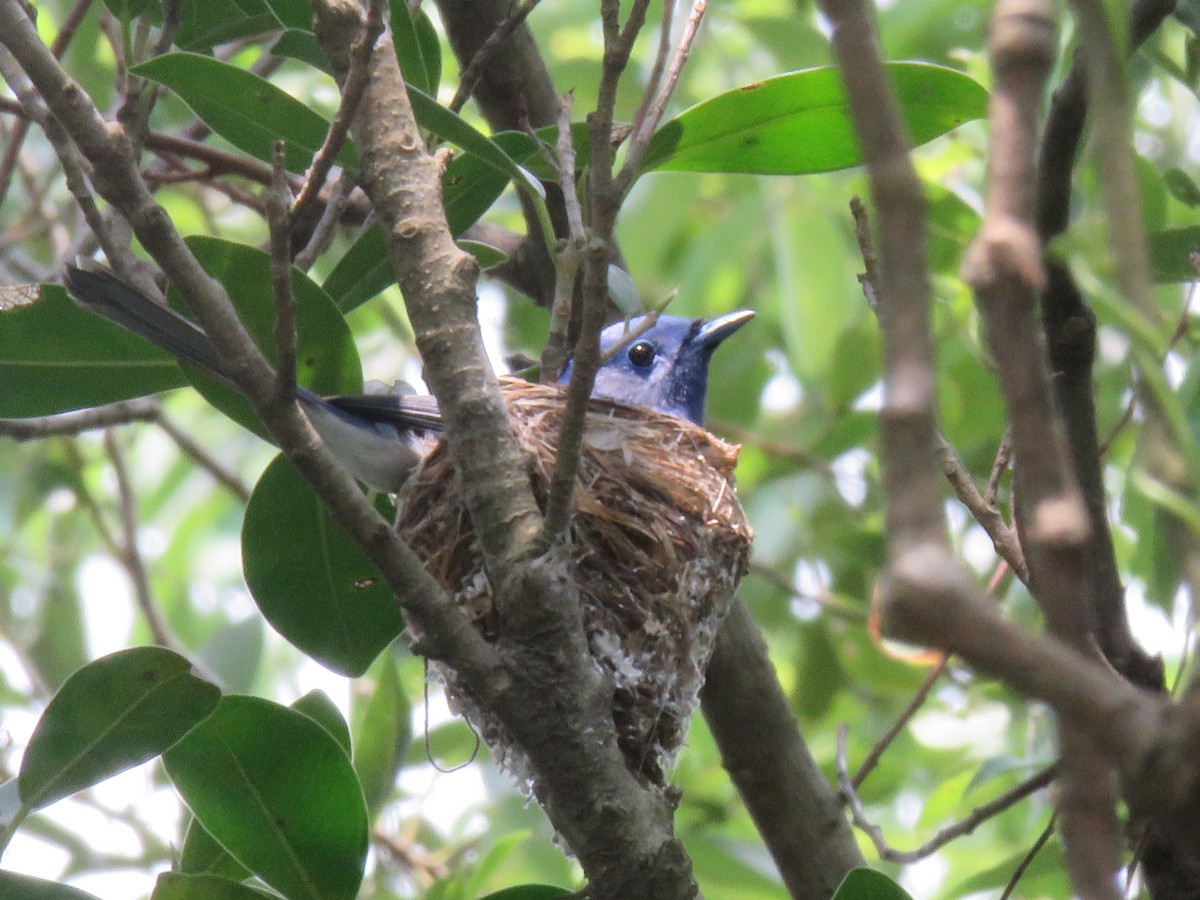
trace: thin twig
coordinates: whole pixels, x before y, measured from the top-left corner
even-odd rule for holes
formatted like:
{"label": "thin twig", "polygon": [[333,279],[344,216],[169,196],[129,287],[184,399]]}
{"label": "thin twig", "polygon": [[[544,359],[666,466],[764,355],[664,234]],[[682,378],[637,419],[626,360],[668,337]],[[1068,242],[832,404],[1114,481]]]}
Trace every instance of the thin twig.
{"label": "thin twig", "polygon": [[851,780],[852,787],[857,790],[877,766],[884,753],[895,739],[900,734],[923,705],[949,665],[950,654],[943,653],[936,664],[928,671],[921,685],[893,723],[879,740],[875,742]]}
{"label": "thin twig", "polygon": [[552,161],[559,177],[567,219],[568,235],[555,260],[555,290],[550,315],[550,329],[541,354],[541,378],[544,383],[555,383],[564,368],[569,351],[568,334],[579,271],[583,261],[587,237],[575,181],[575,153],[570,126],[570,115],[574,97],[572,92],[567,92],[560,100],[556,152]]}
{"label": "thin twig", "polygon": [[338,226],[345,212],[350,193],[353,188],[355,179],[349,171],[343,171],[339,178],[333,183],[323,212],[306,245],[295,257],[293,264],[302,271],[310,269],[318,257],[328,249],[336,234]]}
{"label": "thin twig", "polygon": [[769,456],[786,461],[799,467],[816,471],[829,478],[835,478],[835,471],[828,461],[811,451],[764,438],[730,420],[709,418],[707,425],[709,430],[726,437],[740,444],[754,447]]}
{"label": "thin twig", "polygon": [[1045,827],[1023,858],[1021,862],[1013,872],[1008,883],[1000,896],[999,900],[1006,900],[1013,895],[1017,885],[1037,855],[1048,841],[1054,832],[1058,816],[1054,813]]}
{"label": "thin twig", "polygon": [[825,590],[810,595],[800,593],[791,579],[775,571],[765,564],[751,561],[749,569],[749,574],[759,577],[774,587],[785,592],[795,599],[817,603],[824,610],[845,621],[860,623],[866,623],[868,617],[864,611],[837,600]]}
{"label": "thin twig", "polygon": [[936,435],[936,444],[943,472],[959,499],[991,539],[995,550],[1010,566],[1023,583],[1029,583],[1029,573],[1023,550],[1016,529],[1007,523],[995,503],[989,504],[980,493],[957,452],[939,431]]}
{"label": "thin twig", "polygon": [[[938,429],[934,435],[934,445],[938,455],[942,471],[960,501],[989,536],[997,553],[1004,559],[1023,582],[1028,583],[1029,574],[1017,530],[1007,523],[995,504],[994,495],[991,502],[981,495],[957,452]],[[871,235],[867,210],[859,197],[852,197],[850,205],[855,224],[855,232],[864,265],[864,273],[858,276],[865,297],[872,310],[879,316],[878,291],[879,266]],[[994,478],[1001,453],[998,453],[997,462],[993,467]],[[1009,447],[1011,453],[1011,437],[1006,436]],[[993,485],[989,481],[989,492]]]}
{"label": "thin twig", "polygon": [[618,82],[629,61],[633,41],[644,22],[648,0],[634,0],[624,27],[620,22],[620,4],[614,0],[602,0],[601,17],[605,48],[596,109],[589,118],[589,144],[592,155],[589,201],[591,235],[583,262],[580,327],[562,422],[559,430],[556,461],[540,539],[544,546],[567,535],[572,511],[576,476],[585,428],[587,408],[600,362],[599,335],[605,322],[608,291],[608,268],[612,260],[615,223],[622,197],[612,177],[613,149],[610,143]]}
{"label": "thin twig", "polygon": [[214,456],[197,443],[193,438],[181,429],[159,408],[153,420],[156,425],[163,430],[186,456],[210,474],[214,479],[237,497],[243,504],[249,501],[251,488],[240,478],[238,474],[224,465]]}
{"label": "thin twig", "polygon": [[340,151],[345,143],[369,78],[369,65],[372,52],[384,28],[384,12],[387,0],[369,0],[365,30],[351,51],[346,78],[342,83],[340,104],[322,144],[314,157],[302,187],[291,208],[290,223],[293,228],[309,216],[311,207],[315,204]]}
{"label": "thin twig", "polygon": [[1008,467],[1012,457],[1012,438],[1011,427],[1005,433],[997,449],[985,491],[983,495],[983,502],[990,507],[996,507],[1000,481]]}
{"label": "thin twig", "polygon": [[638,130],[632,134],[627,146],[627,154],[620,173],[615,181],[624,193],[636,179],[640,165],[650,141],[663,116],[676,88],[682,69],[688,58],[707,7],[707,0],[693,0],[691,12],[666,72],[665,77]]}
{"label": "thin twig", "polygon": [[871,236],[869,221],[865,205],[860,197],[854,195],[849,204],[855,224],[855,233],[864,265],[864,272],[857,277],[869,306],[875,312],[878,308],[878,298],[876,286],[879,282],[878,261]]}
{"label": "thin twig", "polygon": [[[4,203],[28,129],[29,120],[23,117],[14,124],[12,132],[8,135],[3,157],[0,161],[0,207]],[[69,46],[79,26],[86,17],[93,0],[78,0],[64,19],[50,47],[51,52],[56,58],[60,58]]]}
{"label": "thin twig", "polygon": [[528,16],[541,0],[524,0],[508,17],[501,21],[478,49],[461,73],[459,86],[449,105],[452,111],[459,112],[469,98],[485,67],[495,52],[503,43]]}
{"label": "thin twig", "polygon": [[671,35],[676,4],[675,0],[667,0],[663,4],[663,17],[660,25],[659,42],[651,72],[646,80],[642,99],[632,121],[629,133],[636,134],[641,130],[642,126],[658,92],[664,70],[671,55]]}
{"label": "thin twig", "polygon": [[[926,702],[933,688],[947,669],[950,657],[949,653],[943,653],[937,662],[931,669],[913,697],[885,733],[872,747],[853,778],[853,785],[857,790],[877,765],[883,754]],[[987,596],[994,598],[1001,582],[1009,570],[1007,562],[999,561],[987,587]]]}
{"label": "thin twig", "polygon": [[146,422],[156,421],[159,416],[159,405],[155,399],[139,398],[84,410],[42,417],[15,419],[0,419],[0,436],[19,442],[42,439],[50,437],[75,435],[88,431],[137,421]]}
{"label": "thin twig", "polygon": [[179,651],[183,650],[181,643],[172,633],[154,599],[138,545],[138,515],[136,498],[131,483],[124,453],[117,440],[115,431],[108,429],[104,435],[104,447],[116,478],[118,497],[118,510],[122,536],[119,543],[117,557],[125,569],[133,587],[135,599],[157,644]]}
{"label": "thin twig", "polygon": [[292,269],[290,250],[289,205],[294,212],[296,206],[291,206],[285,166],[286,150],[285,141],[274,142],[272,156],[275,176],[267,201],[267,214],[270,237],[270,262],[272,289],[276,313],[275,331],[276,351],[276,399],[280,402],[288,402],[294,398],[297,384],[297,370],[296,301],[291,281]]}
{"label": "thin twig", "polygon": [[869,836],[880,857],[890,862],[910,864],[928,857],[953,840],[972,833],[978,826],[1018,803],[1053,782],[1057,774],[1057,766],[1049,766],[992,800],[975,808],[963,819],[938,831],[932,838],[914,850],[898,850],[889,845],[881,828],[870,821],[848,769],[846,748],[848,729],[844,723],[838,726],[836,759],[839,787],[850,809],[854,825]]}

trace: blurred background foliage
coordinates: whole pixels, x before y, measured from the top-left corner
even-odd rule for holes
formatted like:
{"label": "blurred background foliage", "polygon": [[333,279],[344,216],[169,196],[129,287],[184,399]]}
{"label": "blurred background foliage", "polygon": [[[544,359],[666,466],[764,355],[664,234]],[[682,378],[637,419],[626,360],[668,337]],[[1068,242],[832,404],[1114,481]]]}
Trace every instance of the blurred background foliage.
{"label": "blurred background foliage", "polygon": [[[354,681],[332,675],[280,639],[258,615],[243,580],[238,542],[244,502],[196,466],[155,424],[121,428],[113,451],[98,434],[22,444],[0,439],[0,769],[11,778],[41,709],[68,674],[92,658],[153,639],[103,533],[117,529],[118,488],[112,453],[123,455],[136,493],[140,544],[161,615],[189,653],[233,689],[289,703],[320,688],[347,714],[355,740],[383,742],[382,763],[368,778],[374,840],[362,897],[467,900],[521,882],[576,885],[578,870],[562,853],[542,814],[497,767],[426,677],[422,662],[399,645]],[[862,269],[847,200],[867,190],[861,171],[794,178],[668,173],[643,177],[624,210],[619,234],[626,263],[649,306],[677,293],[670,311],[696,317],[750,306],[759,317],[716,356],[708,398],[712,430],[743,444],[737,487],[757,534],[752,571],[742,585],[814,754],[833,780],[836,727],[847,723],[849,764],[854,769],[914,695],[930,663],[875,639],[867,619],[884,543],[876,438],[880,344],[875,322],[855,276]],[[1053,721],[1042,709],[954,665],[861,788],[868,811],[897,849],[911,849],[1048,763],[1053,753]],[[976,121],[916,151],[916,161],[929,193],[941,425],[973,477],[985,484],[1006,426],[1004,414],[971,299],[957,271],[979,219],[987,134]],[[6,867],[68,882],[113,900],[145,896],[180,846],[188,820],[158,763],[153,762],[30,817],[4,858]],[[1197,40],[1185,25],[1170,19],[1130,69],[1138,98],[1137,136],[1146,225],[1155,232],[1197,223]],[[774,74],[831,62],[821,20],[807,0],[748,0],[713,5],[676,97],[675,110]],[[683,790],[676,824],[707,896],[747,900],[783,898],[784,891],[721,764],[699,714],[671,777]],[[1159,534],[1156,508],[1132,479],[1137,421],[1115,431],[1107,460],[1114,533],[1136,633],[1175,676],[1190,629],[1190,605]],[[995,896],[1052,813],[1044,790],[912,866],[878,863],[919,897]],[[1119,428],[1130,397],[1130,354],[1105,244],[1095,172],[1086,153],[1075,190],[1076,222],[1059,246],[1101,318],[1096,397],[1102,434]],[[14,186],[1,209],[0,265],[8,282],[51,280],[76,227],[74,207],[61,182],[42,193],[35,179],[56,173],[47,144],[37,135],[24,144],[26,184]],[[940,62],[989,83],[981,45],[990,5],[960,0],[897,1],[878,12],[886,57]],[[595,97],[601,40],[594,5],[547,3],[529,17],[558,90],[574,89],[579,112]],[[165,399],[169,418],[251,486],[274,453],[185,388]],[[399,294],[394,288],[349,316],[368,379],[419,376]],[[164,185],[157,194],[180,230],[262,245],[262,220],[234,203],[185,183]],[[480,312],[495,355],[538,352],[547,327],[546,311],[486,283]],[[1200,436],[1200,379],[1186,286],[1171,281],[1157,287],[1157,301],[1186,327],[1164,363],[1180,409]],[[114,58],[93,14],[83,24],[64,61],[103,109],[113,102]],[[958,547],[986,584],[998,567],[989,541],[947,491],[947,517]],[[337,104],[333,83],[287,60],[271,80],[328,116]],[[1053,839],[1023,880],[1019,895],[1062,897],[1070,894]],[[1037,609],[1020,583],[1004,577],[995,594],[1015,618],[1039,628]],[[166,96],[155,111],[155,128],[172,131],[194,119],[183,103]],[[71,2],[38,0],[39,29],[51,41]],[[510,188],[487,218],[520,229],[520,210]],[[630,117],[642,86],[626,79],[617,112]],[[639,74],[645,76],[655,42],[653,27],[641,41]],[[444,47],[443,95],[457,84],[452,53]],[[264,45],[250,42],[238,54],[239,63],[256,60]],[[317,264],[319,281],[341,254],[335,250]],[[25,207],[31,189],[44,198],[37,210]]]}

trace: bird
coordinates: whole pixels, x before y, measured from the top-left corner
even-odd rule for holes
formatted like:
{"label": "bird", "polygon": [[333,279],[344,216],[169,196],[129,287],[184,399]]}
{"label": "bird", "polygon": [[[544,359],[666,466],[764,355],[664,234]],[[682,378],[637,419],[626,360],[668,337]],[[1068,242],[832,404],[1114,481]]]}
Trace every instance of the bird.
{"label": "bird", "polygon": [[[604,327],[598,340],[603,361],[596,375],[592,397],[651,409],[703,426],[709,365],[716,348],[755,316],[753,310],[738,310],[707,321],[663,314],[647,326],[644,315]],[[314,428],[332,454],[352,475],[372,488],[392,494],[399,491],[424,458],[431,437],[443,431],[436,397],[393,393],[323,396],[297,385],[296,398]],[[68,293],[80,306],[148,340],[182,360],[226,382],[232,382],[218,350],[203,329],[178,312],[138,291],[104,268],[90,262],[82,266],[66,265],[64,281]],[[574,363],[569,360],[557,383],[564,385],[570,380]]]}

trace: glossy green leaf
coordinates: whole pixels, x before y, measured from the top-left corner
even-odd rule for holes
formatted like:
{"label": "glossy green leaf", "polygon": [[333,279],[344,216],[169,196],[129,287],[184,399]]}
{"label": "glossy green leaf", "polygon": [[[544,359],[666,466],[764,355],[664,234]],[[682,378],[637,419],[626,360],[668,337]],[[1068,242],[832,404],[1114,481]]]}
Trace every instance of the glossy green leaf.
{"label": "glossy green leaf", "polygon": [[212,716],[163,756],[167,772],[202,825],[241,863],[291,900],[353,900],[361,881],[368,841],[368,825],[361,790],[345,752],[325,729],[304,714],[258,697],[225,696]]}
{"label": "glossy green leaf", "polygon": [[482,900],[550,900],[554,898],[566,896],[572,893],[569,889],[549,885],[529,884],[502,889],[479,899]]}
{"label": "glossy green leaf", "polygon": [[[292,270],[292,287],[296,302],[298,382],[322,395],[361,392],[361,366],[349,328],[324,291],[298,270]],[[245,326],[269,360],[276,360],[275,311],[268,254],[251,247],[211,237],[197,236],[187,239],[187,243],[206,271],[225,286]],[[266,438],[266,427],[243,397],[225,384],[188,365],[185,370],[195,386],[208,401],[246,428]],[[184,309],[182,298],[173,289],[167,294],[174,306]]]}
{"label": "glossy green leaf", "polygon": [[265,892],[229,879],[214,875],[194,875],[169,872],[159,875],[150,900],[272,900],[276,895]]}
{"label": "glossy green leaf", "polygon": [[1200,189],[1192,178],[1180,168],[1172,168],[1163,173],[1162,180],[1170,194],[1192,209],[1200,205]]}
{"label": "glossy green leaf", "polygon": [[331,734],[349,757],[351,753],[351,740],[349,727],[331,698],[322,690],[313,690],[303,696],[292,704],[292,708],[309,716]]}
{"label": "glossy green leaf", "polygon": [[0,312],[0,399],[0,417],[20,418],[54,414],[144,396],[184,385],[188,382],[171,355],[73,303],[60,285],[42,285],[39,301]]}
{"label": "glossy green leaf", "polygon": [[523,184],[536,192],[543,190],[527,170],[523,170],[501,145],[489,138],[452,110],[437,103],[435,99],[409,84],[409,97],[417,120],[420,124],[484,162],[514,181]]}
{"label": "glossy green leaf", "polygon": [[264,0],[183,0],[180,11],[180,26],[175,39],[176,46],[190,50],[209,51],[216,45],[265,34],[280,27],[278,19]]}
{"label": "glossy green leaf", "polygon": [[[134,73],[164,85],[180,96],[213,131],[243,151],[265,162],[271,162],[273,142],[286,140],[286,167],[292,172],[303,173],[311,163],[313,156],[324,140],[329,122],[300,101],[251,72],[200,54],[175,51],[155,58],[133,68]],[[357,166],[357,153],[348,142],[336,157],[342,165]]]}
{"label": "glossy green leaf", "polygon": [[834,894],[833,900],[912,900],[909,894],[889,877],[878,871],[860,866],[848,873]]}
{"label": "glossy green leaf", "polygon": [[264,616],[281,635],[322,664],[344,675],[361,675],[381,651],[399,634],[404,625],[397,601],[364,553],[332,518],[297,471],[282,455],[273,461],[257,483],[246,511],[242,532],[243,567],[247,585]]}
{"label": "glossy green leaf", "polygon": [[504,263],[508,258],[507,254],[498,248],[486,243],[461,238],[458,242],[459,247],[474,256],[481,270],[486,270]]}
{"label": "glossy green leaf", "polygon": [[26,875],[0,870],[0,896],[7,900],[100,900],[95,895],[61,884]]}
{"label": "glossy green leaf", "polygon": [[440,82],[441,64],[440,43],[431,23],[423,11],[418,12],[416,20],[411,16],[407,0],[392,0],[390,25],[397,58],[405,81],[430,96],[435,96]]}
{"label": "glossy green leaf", "polygon": [[312,31],[291,28],[284,31],[271,47],[271,54],[301,61],[320,71],[332,75],[332,66]]}
{"label": "glossy green leaf", "polygon": [[282,27],[294,29],[313,29],[313,8],[310,0],[265,0],[266,4]]}
{"label": "glossy green leaf", "polygon": [[187,829],[179,858],[179,868],[182,873],[192,875],[213,875],[237,881],[241,881],[251,876],[249,870],[231,856],[205,829],[196,818],[192,817]]}
{"label": "glossy green leaf", "polygon": [[156,0],[104,0],[105,5],[117,20],[124,23],[132,21],[135,17],[148,16],[153,23],[157,24],[161,23],[161,4]]}
{"label": "glossy green leaf", "polygon": [[[838,70],[828,67],[785,74],[730,91],[700,103],[661,127],[651,140],[642,165],[642,170],[688,171],[794,175],[838,170],[861,164],[861,156]],[[921,63],[895,62],[886,65],[913,146],[919,145],[986,113],[987,92],[977,82],[956,70]]]}
{"label": "glossy green leaf", "polygon": [[1200,278],[1196,266],[1189,260],[1189,254],[1195,251],[1200,251],[1200,226],[1187,226],[1178,228],[1166,229],[1151,232],[1148,236],[1148,241],[1152,278],[1157,283],[1191,282]]}
{"label": "glossy green leaf", "polygon": [[391,795],[396,776],[404,762],[412,739],[410,703],[402,687],[393,653],[382,653],[372,666],[365,679],[355,684],[353,761],[369,810],[374,814]]}
{"label": "glossy green leaf", "polygon": [[20,792],[25,807],[38,808],[90,786],[162,753],[208,716],[218,704],[219,688],[195,675],[190,662],[167,648],[147,646],[120,651],[92,662],[71,676],[47,706],[27,746],[20,772]]}
{"label": "glossy green leaf", "polygon": [[348,313],[370,300],[396,282],[382,228],[377,225],[362,232],[342,257],[321,286],[342,313]]}

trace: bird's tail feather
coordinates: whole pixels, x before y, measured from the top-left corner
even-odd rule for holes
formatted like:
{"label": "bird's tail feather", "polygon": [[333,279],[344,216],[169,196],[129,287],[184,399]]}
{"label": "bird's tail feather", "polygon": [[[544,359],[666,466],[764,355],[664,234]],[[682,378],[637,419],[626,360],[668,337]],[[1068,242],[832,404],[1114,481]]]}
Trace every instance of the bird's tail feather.
{"label": "bird's tail feather", "polygon": [[203,330],[189,320],[170,308],[151,299],[123,282],[114,275],[103,270],[66,266],[65,284],[69,295],[84,308],[126,328],[180,358],[228,381],[219,353]]}

